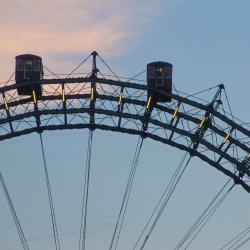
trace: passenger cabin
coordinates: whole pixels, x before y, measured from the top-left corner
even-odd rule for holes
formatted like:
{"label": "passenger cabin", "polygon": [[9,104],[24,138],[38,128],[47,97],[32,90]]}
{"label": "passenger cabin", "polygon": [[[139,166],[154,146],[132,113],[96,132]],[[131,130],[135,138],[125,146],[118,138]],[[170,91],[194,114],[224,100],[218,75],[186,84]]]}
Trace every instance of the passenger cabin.
{"label": "passenger cabin", "polygon": [[37,97],[43,96],[42,95],[42,88],[40,84],[35,84],[23,86],[19,85],[29,81],[43,80],[43,73],[42,58],[38,56],[30,54],[22,54],[24,55],[19,55],[15,58],[16,60],[15,77],[18,93],[20,95],[32,95],[33,89],[35,92]]}
{"label": "passenger cabin", "polygon": [[[169,93],[173,92],[172,91],[172,71],[173,65],[169,63],[165,62],[157,61],[159,62],[154,62],[147,64],[147,85],[148,87],[152,87],[166,91]],[[154,100],[156,102],[171,102],[171,97],[168,97],[164,95],[158,93],[154,91],[149,90],[148,93],[148,99],[150,95]]]}

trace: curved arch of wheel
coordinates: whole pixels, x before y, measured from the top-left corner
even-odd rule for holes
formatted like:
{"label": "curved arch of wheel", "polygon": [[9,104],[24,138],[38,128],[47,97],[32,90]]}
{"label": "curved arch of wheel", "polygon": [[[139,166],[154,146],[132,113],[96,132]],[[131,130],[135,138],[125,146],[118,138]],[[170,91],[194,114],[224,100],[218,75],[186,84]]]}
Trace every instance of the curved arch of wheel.
{"label": "curved arch of wheel", "polygon": [[[34,82],[24,83],[20,86],[43,84],[43,96],[39,98],[35,96],[22,97],[17,94],[16,84],[0,88],[1,95],[0,104],[0,141],[35,132],[42,132],[47,130],[78,129],[82,128],[107,130],[138,135],[144,138],[149,138],[188,152],[193,156],[197,156],[201,159],[233,179],[250,193],[250,187],[246,179],[250,177],[250,150],[249,146],[250,131],[237,123],[208,104],[206,105],[190,99],[142,85],[108,79],[88,77],[88,78],[48,79]],[[150,103],[148,96],[148,91],[169,96],[173,99],[170,103]],[[91,89],[95,86],[95,92]]]}

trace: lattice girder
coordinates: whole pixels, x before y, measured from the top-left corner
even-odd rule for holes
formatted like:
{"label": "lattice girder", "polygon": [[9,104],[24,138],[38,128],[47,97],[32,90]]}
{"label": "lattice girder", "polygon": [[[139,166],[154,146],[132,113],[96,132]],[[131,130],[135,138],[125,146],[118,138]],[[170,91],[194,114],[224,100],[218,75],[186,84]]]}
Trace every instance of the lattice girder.
{"label": "lattice girder", "polygon": [[[35,132],[42,132],[46,130],[75,129],[79,128],[101,129],[139,135],[145,137],[150,138],[189,152],[193,156],[198,157],[232,178],[250,193],[250,187],[245,179],[250,177],[249,163],[249,156],[250,131],[225,115],[205,104],[180,96],[138,84],[94,77],[86,78],[46,79],[34,82],[23,83],[23,86],[30,84],[41,84],[46,91],[42,97],[35,101],[34,96],[28,97],[17,96],[16,85],[11,85],[0,88],[3,97],[0,101],[0,113],[3,114],[0,119],[0,141],[18,136]],[[171,97],[172,103],[149,103],[147,99],[147,93],[149,89]],[[206,129],[201,137],[197,136],[197,128],[202,125],[206,113],[212,114],[212,120],[206,124]],[[90,92],[94,83],[97,88],[96,92]],[[198,141],[197,148],[192,148],[192,142]]]}

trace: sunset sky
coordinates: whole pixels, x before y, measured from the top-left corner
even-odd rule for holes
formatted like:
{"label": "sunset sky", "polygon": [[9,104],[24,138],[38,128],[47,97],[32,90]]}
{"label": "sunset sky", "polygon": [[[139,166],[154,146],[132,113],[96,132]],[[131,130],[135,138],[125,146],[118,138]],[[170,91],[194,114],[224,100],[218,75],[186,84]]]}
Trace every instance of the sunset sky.
{"label": "sunset sky", "polygon": [[[191,94],[223,83],[234,115],[246,123],[250,123],[249,109],[250,77],[250,0],[60,0],[0,0],[0,83],[6,82],[15,70],[15,56],[28,53],[43,57],[43,64],[55,73],[69,73],[93,51],[97,51],[117,75],[131,77],[144,70],[147,63],[160,60],[172,63],[174,68],[173,83],[178,90]],[[41,151],[37,134],[34,134],[1,142],[0,147],[2,161],[0,168],[5,178],[24,229],[31,250],[54,250],[46,192],[42,169]],[[92,204],[90,209],[89,230],[87,237],[87,250],[107,249],[124,188],[126,179],[138,138],[96,130],[94,137],[94,154],[93,166],[96,175],[92,180],[96,187],[92,189]],[[78,249],[78,230],[83,177],[82,172],[85,164],[88,130],[48,133],[44,135],[52,183],[52,189],[55,199],[55,208],[58,219],[61,250]],[[223,175],[200,161],[194,160],[169,208],[162,218],[152,240],[144,249],[172,250],[181,237],[227,180]],[[166,184],[165,180],[172,174],[183,153],[155,142],[147,141],[142,153],[141,166],[138,172],[138,192],[143,198],[143,202],[152,200],[150,205],[145,205],[149,210],[139,211],[132,199],[132,210],[128,213],[125,227],[133,228],[122,236],[118,250],[130,249],[134,242],[134,236],[145,223],[145,219],[160,196]],[[250,196],[238,186],[235,191],[225,202],[215,217],[189,250],[205,250],[218,249],[249,225]],[[0,191],[0,250],[18,250],[22,248],[1,188]],[[152,182],[157,184],[150,189],[142,188],[139,184]],[[101,198],[104,191],[110,194],[107,200]],[[250,242],[240,249],[247,250],[250,246]],[[167,162],[172,164],[169,168],[164,167]],[[184,213],[179,209],[188,206]],[[155,159],[160,159],[156,164]],[[211,99],[212,95],[206,98]]]}

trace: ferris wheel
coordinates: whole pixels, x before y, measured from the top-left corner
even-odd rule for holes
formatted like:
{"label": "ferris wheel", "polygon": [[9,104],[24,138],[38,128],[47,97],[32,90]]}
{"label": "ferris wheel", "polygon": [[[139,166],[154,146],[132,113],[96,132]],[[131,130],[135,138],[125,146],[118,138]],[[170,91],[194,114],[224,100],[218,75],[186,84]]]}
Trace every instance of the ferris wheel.
{"label": "ferris wheel", "polygon": [[[196,160],[220,173],[226,179],[216,194],[188,228],[180,233],[179,239],[169,243],[168,249],[191,249],[199,234],[216,211],[233,190],[239,187],[247,193],[250,193],[250,127],[233,116],[224,86],[222,84],[194,94],[186,94],[176,89],[172,81],[173,65],[167,62],[158,61],[149,63],[144,71],[131,78],[119,77],[95,50],[69,74],[56,74],[44,65],[41,57],[29,54],[16,56],[15,78],[1,84],[0,91],[0,137],[1,143],[14,140],[19,137],[33,135],[39,139],[40,160],[33,164],[43,166],[43,187],[47,193],[47,207],[49,214],[51,235],[50,244],[45,247],[58,250],[73,248],[81,250],[97,248],[110,249],[144,249],[161,248],[157,244],[157,240],[153,238],[162,217],[190,165]],[[65,133],[61,130],[70,131],[69,136],[77,131],[77,139],[82,139],[80,135],[84,133],[85,140],[78,141],[86,146],[81,167],[75,179],[71,178],[69,173],[62,181],[61,186],[71,186],[78,185],[78,203],[76,221],[79,231],[74,237],[74,245],[66,245],[63,230],[68,224],[57,223],[61,207],[67,207],[71,201],[64,199],[64,190],[57,190],[56,194],[61,197],[61,201],[55,203],[54,189],[58,188],[53,182],[60,173],[60,165],[74,166],[74,152],[68,155],[70,159],[67,164],[62,152],[53,162],[57,167],[52,180],[50,160],[52,149],[49,145],[55,132]],[[0,178],[3,191],[21,243],[15,249],[39,249],[36,241],[30,241],[31,229],[25,231],[16,206],[5,177],[0,168]],[[158,192],[154,190],[153,180],[148,177],[139,181],[144,187],[139,187],[136,178],[143,158],[155,165],[172,165],[172,158],[175,158],[175,165],[168,174],[169,179],[159,184]],[[112,186],[110,177],[116,174],[104,168],[106,152],[114,140],[113,135],[119,135],[123,138],[133,138],[133,144],[117,142],[109,159],[116,172],[119,165],[127,165],[127,172],[123,172],[122,181],[112,180]],[[103,220],[105,216],[97,213],[103,210],[114,211],[108,221],[109,225],[96,234],[104,238],[98,244],[90,218],[101,216]],[[249,226],[235,238],[220,249],[238,249],[248,242]],[[143,214],[143,220],[130,228],[128,216],[130,208],[134,208],[139,216]],[[68,138],[68,142],[59,144],[61,150],[74,147],[75,142]],[[161,145],[161,153],[158,159],[152,156],[155,145]],[[96,147],[101,147],[102,158],[95,163]],[[99,178],[92,174],[98,164]],[[23,182],[28,182],[30,176],[24,172]],[[120,155],[130,152],[130,158],[123,159]],[[142,156],[145,146],[147,155]],[[71,184],[65,183],[69,177]],[[92,210],[95,205],[100,210]],[[98,144],[94,139],[99,136]],[[75,185],[77,177],[80,183]],[[108,199],[101,195],[108,194]],[[144,204],[148,199],[151,204]],[[138,198],[133,192],[139,193]],[[140,79],[146,75],[146,80]],[[26,147],[24,142],[20,147]],[[126,237],[122,238],[125,230]],[[27,208],[32,209],[28,203]],[[177,150],[172,153],[172,148]],[[204,93],[206,98],[201,97]],[[75,172],[73,167],[70,171]],[[102,201],[101,205],[97,202]]]}

